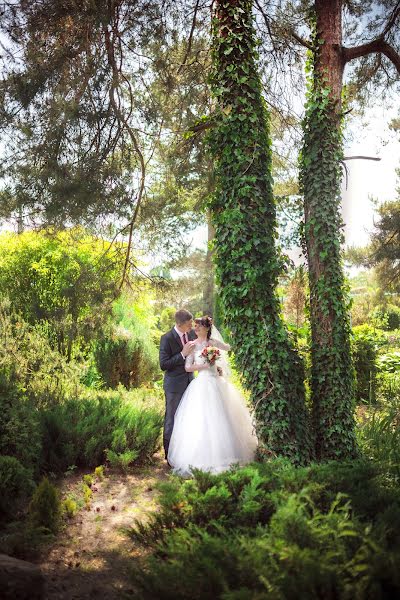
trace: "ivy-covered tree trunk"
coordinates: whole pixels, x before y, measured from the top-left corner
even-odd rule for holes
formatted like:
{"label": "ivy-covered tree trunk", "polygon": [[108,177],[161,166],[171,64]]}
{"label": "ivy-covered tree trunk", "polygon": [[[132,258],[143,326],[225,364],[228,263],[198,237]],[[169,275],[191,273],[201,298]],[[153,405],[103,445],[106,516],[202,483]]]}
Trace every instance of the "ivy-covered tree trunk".
{"label": "ivy-covered tree trunk", "polygon": [[308,422],[304,393],[304,375],[302,362],[290,342],[280,315],[280,307],[276,292],[277,280],[281,265],[275,244],[276,232],[276,213],[272,190],[270,141],[268,116],[263,99],[258,69],[251,0],[220,0],[215,2],[215,11],[213,21],[213,61],[212,90],[217,103],[216,125],[210,135],[210,145],[214,160],[216,189],[212,202],[213,221],[215,229],[215,255],[217,276],[226,322],[232,333],[237,363],[251,392],[257,423],[257,433],[264,449],[302,463],[309,458]]}
{"label": "ivy-covered tree trunk", "polygon": [[312,336],[312,418],[316,441],[316,455],[319,459],[342,458],[353,456],[355,452],[354,413],[354,376],[350,348],[350,328],[341,257],[342,225],[340,210],[340,200],[342,145],[341,125],[342,115],[341,101],[343,66],[342,49],[341,0],[316,0],[315,47],[309,85],[309,92],[304,123],[304,138],[301,159],[301,171],[300,176],[305,206],[305,234],[309,271],[310,293],[310,311]]}

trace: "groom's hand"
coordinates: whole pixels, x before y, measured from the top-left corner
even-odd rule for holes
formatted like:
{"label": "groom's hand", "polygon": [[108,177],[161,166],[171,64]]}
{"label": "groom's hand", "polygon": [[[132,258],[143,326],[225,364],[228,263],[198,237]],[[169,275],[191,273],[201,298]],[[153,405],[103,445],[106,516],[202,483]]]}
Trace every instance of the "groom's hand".
{"label": "groom's hand", "polygon": [[194,346],[196,342],[194,341],[188,341],[183,347],[181,352],[183,357],[186,358],[193,350]]}

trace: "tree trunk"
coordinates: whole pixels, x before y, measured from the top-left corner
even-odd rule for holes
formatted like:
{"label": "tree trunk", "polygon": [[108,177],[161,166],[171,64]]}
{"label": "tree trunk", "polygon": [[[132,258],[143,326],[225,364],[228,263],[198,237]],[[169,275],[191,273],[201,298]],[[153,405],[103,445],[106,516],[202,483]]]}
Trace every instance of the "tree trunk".
{"label": "tree trunk", "polygon": [[305,230],[310,286],[310,312],[312,336],[312,412],[317,457],[322,459],[353,457],[355,451],[354,418],[354,379],[350,348],[350,328],[341,258],[342,224],[340,211],[342,142],[341,131],[341,99],[343,66],[342,51],[341,0],[315,0],[316,33],[309,98],[306,111],[300,175],[305,207]]}
{"label": "tree trunk", "polygon": [[276,215],[272,188],[269,125],[258,72],[256,46],[252,16],[252,2],[248,0],[217,0],[213,22],[213,60],[212,89],[218,104],[219,115],[216,126],[210,132],[210,145],[215,167],[215,192],[212,202],[213,221],[215,228],[216,273],[227,326],[232,332],[236,361],[250,390],[256,418],[260,449],[268,453],[285,455],[298,462],[303,462],[309,458],[308,421],[304,393],[304,372],[302,362],[290,343],[287,331],[280,317],[280,306],[276,292],[277,280],[281,265],[275,246],[276,230]]}
{"label": "tree trunk", "polygon": [[[322,42],[319,46],[316,54],[314,66],[315,70],[315,75],[325,81],[326,87],[330,89],[330,95],[332,102],[332,110],[340,116],[343,73],[344,64],[342,53],[342,0],[315,0],[316,24],[316,39]],[[338,125],[340,119],[337,119]]]}

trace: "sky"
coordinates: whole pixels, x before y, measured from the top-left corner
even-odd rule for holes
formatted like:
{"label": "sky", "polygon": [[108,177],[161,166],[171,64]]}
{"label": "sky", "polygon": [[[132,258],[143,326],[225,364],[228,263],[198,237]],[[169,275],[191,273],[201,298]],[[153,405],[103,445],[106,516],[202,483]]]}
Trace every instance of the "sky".
{"label": "sky", "polygon": [[379,162],[364,160],[354,160],[346,161],[348,172],[348,185],[347,190],[343,179],[342,192],[342,212],[345,225],[345,233],[346,245],[353,246],[362,246],[368,243],[369,233],[373,227],[375,211],[371,198],[376,199],[378,204],[396,199],[396,188],[400,186],[400,182],[395,170],[400,167],[400,149],[399,132],[389,131],[388,122],[397,116],[397,112],[381,107],[372,109],[365,122],[359,122],[353,126],[352,135],[353,140],[346,145],[345,156],[358,155],[364,155],[382,158]]}

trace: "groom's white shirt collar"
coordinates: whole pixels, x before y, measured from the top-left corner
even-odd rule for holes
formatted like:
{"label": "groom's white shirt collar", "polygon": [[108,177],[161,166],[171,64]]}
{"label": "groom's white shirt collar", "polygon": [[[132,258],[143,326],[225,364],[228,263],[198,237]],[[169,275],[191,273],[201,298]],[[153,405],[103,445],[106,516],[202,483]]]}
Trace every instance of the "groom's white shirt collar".
{"label": "groom's white shirt collar", "polygon": [[176,326],[175,324],[174,328],[177,333],[181,339],[182,339],[182,338],[184,334],[185,333],[180,332]]}

